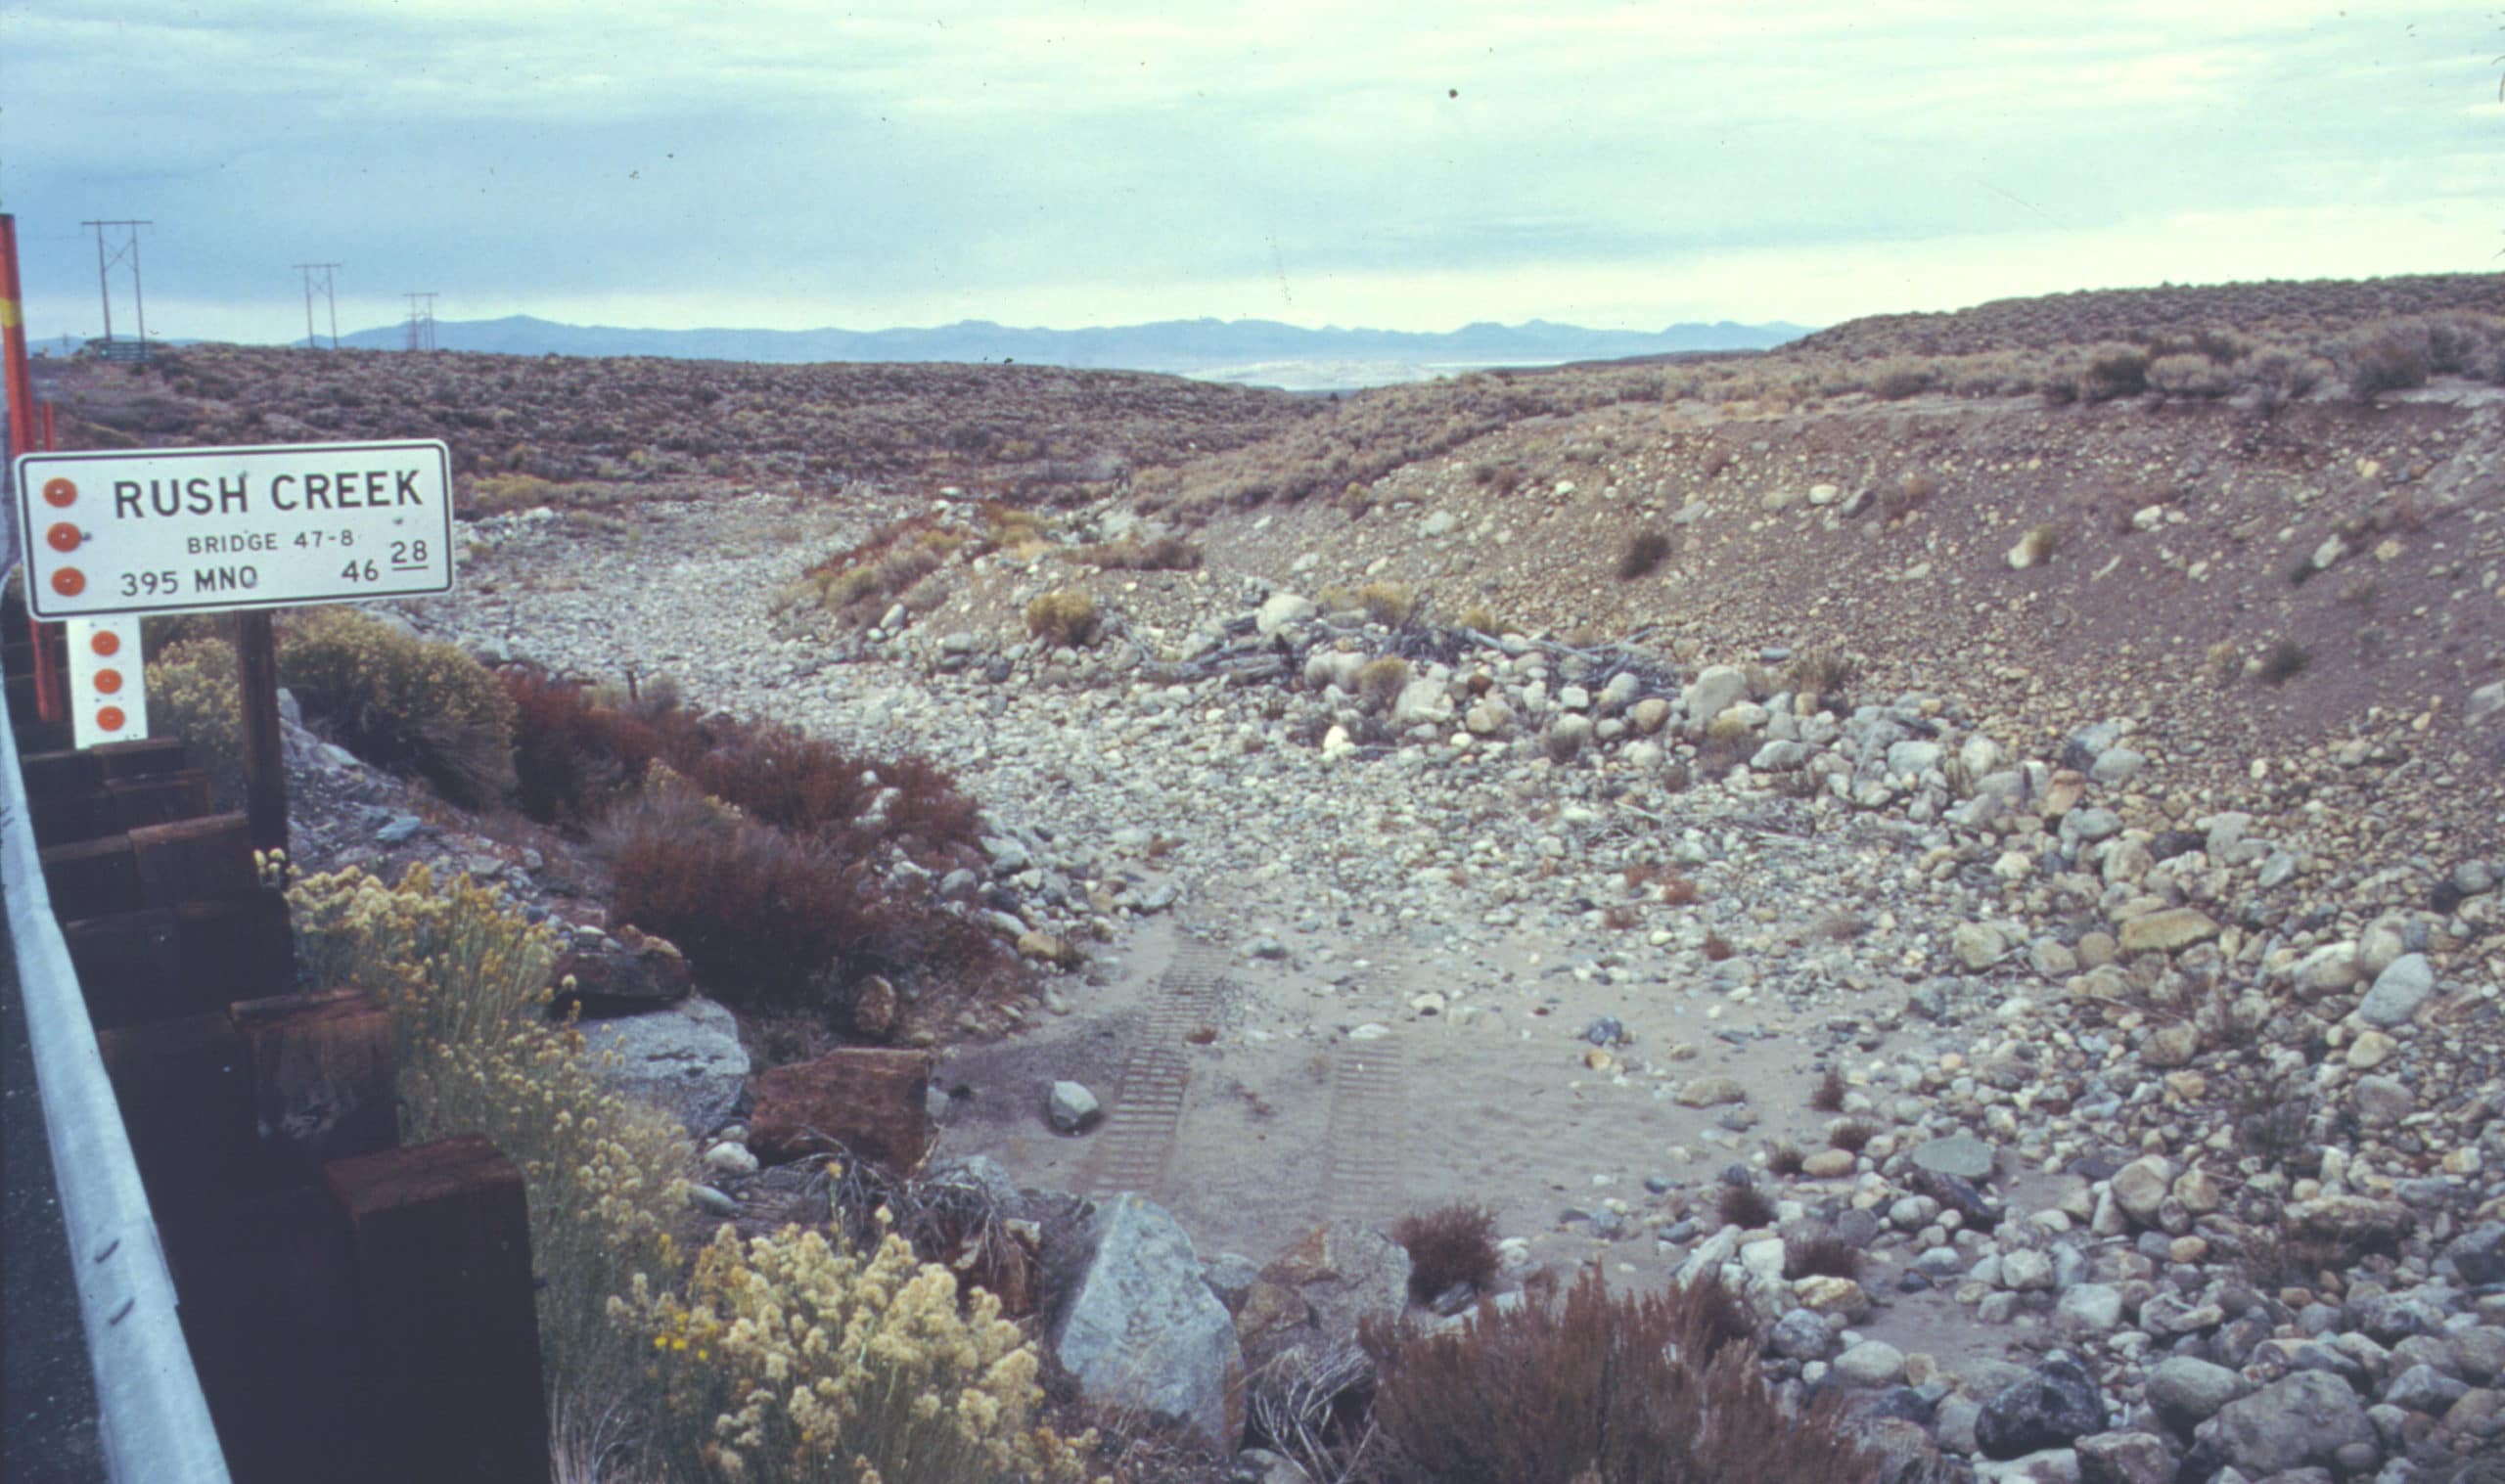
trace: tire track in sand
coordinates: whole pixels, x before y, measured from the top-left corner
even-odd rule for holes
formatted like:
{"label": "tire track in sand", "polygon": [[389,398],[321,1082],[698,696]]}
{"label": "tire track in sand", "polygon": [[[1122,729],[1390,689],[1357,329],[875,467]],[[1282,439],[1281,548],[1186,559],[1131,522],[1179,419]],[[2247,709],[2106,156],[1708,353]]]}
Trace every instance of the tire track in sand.
{"label": "tire track in sand", "polygon": [[1096,1136],[1085,1192],[1097,1200],[1129,1191],[1160,1200],[1183,1116],[1190,1084],[1190,1062],[1185,1035],[1213,1021],[1224,980],[1225,954],[1208,944],[1185,943],[1152,991],[1140,1037],[1123,1061],[1102,1130]]}
{"label": "tire track in sand", "polygon": [[1334,1061],[1327,1135],[1326,1211],[1328,1217],[1382,1222],[1397,1217],[1403,1196],[1403,1146],[1406,1106],[1404,1058],[1398,1041],[1388,1037],[1342,1044]]}

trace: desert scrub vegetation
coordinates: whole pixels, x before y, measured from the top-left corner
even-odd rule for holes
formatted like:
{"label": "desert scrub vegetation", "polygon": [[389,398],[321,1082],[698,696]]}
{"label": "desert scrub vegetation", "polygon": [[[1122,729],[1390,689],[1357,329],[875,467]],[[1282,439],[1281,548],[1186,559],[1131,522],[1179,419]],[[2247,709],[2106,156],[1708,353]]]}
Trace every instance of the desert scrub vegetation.
{"label": "desert scrub vegetation", "polygon": [[1962,356],[2108,341],[2147,342],[2181,334],[2184,326],[2233,326],[2239,336],[2264,342],[2309,339],[2374,319],[2481,311],[2494,305],[2494,274],[2393,276],[2362,281],[2291,281],[2094,291],[1997,300],[1956,311],[1867,316],[1812,334],[1772,353],[1774,359],[1836,354],[1874,358],[1892,355]]}
{"label": "desert scrub vegetation", "polygon": [[531,817],[592,835],[611,865],[613,918],[671,939],[710,993],[733,1005],[849,1014],[856,986],[875,973],[919,992],[926,983],[971,997],[1005,990],[1015,982],[1015,962],[980,929],[943,910],[927,889],[897,882],[883,868],[893,854],[941,868],[977,858],[979,813],[946,771],[917,756],[869,757],[783,727],[695,712],[659,694],[631,702],[517,667],[503,677],[515,704],[517,798]]}
{"label": "desert scrub vegetation", "polygon": [[640,795],[657,764],[764,824],[787,832],[828,839],[849,856],[868,858],[890,844],[935,859],[971,851],[979,841],[979,814],[947,771],[912,753],[879,757],[857,754],[786,726],[695,711],[678,703],[673,688],[650,685],[639,702],[523,667],[505,670],[502,682],[515,706],[518,792],[524,809],[542,822],[585,826],[621,801]]}
{"label": "desert scrub vegetation", "polygon": [[1386,655],[1369,660],[1357,670],[1355,680],[1357,696],[1361,706],[1370,713],[1387,715],[1411,679],[1411,669],[1406,659],[1396,655]]}
{"label": "desert scrub vegetation", "polygon": [[1784,675],[1785,687],[1797,695],[1808,697],[1824,702],[1832,698],[1840,699],[1859,676],[1861,666],[1857,657],[1835,650],[1815,649],[1801,652],[1791,661]]}
{"label": "desert scrub vegetation", "polygon": [[785,607],[808,601],[843,623],[865,628],[876,623],[891,604],[908,596],[924,579],[938,571],[949,558],[975,537],[969,528],[941,521],[936,515],[925,514],[879,527],[856,545],[810,565],[782,600]]}
{"label": "desert scrub vegetation", "polygon": [[1715,1216],[1722,1226],[1739,1228],[1745,1231],[1771,1227],[1777,1214],[1774,1203],[1752,1183],[1723,1185],[1716,1199]]}
{"label": "desert scrub vegetation", "polygon": [[[992,936],[930,899],[892,885],[873,855],[844,849],[838,836],[781,830],[704,794],[688,780],[661,778],[631,805],[614,811],[597,837],[613,877],[612,917],[673,941],[708,991],[728,1005],[751,1010],[785,1010],[853,1021],[858,988],[873,975],[886,977],[934,1011],[941,996],[921,994],[926,987],[970,999],[1006,992],[1018,982],[1016,962]],[[855,1022],[865,1034],[900,1028]]]}
{"label": "desert scrub vegetation", "polygon": [[1403,628],[1421,614],[1425,605],[1405,583],[1378,581],[1364,584],[1353,590],[1338,586],[1326,587],[1316,594],[1316,604],[1325,613],[1362,613],[1367,621],[1388,628]]}
{"label": "desert scrub vegetation", "polygon": [[1864,1484],[1879,1477],[1881,1463],[1851,1441],[1835,1397],[1789,1413],[1762,1379],[1743,1305],[1728,1290],[1709,1281],[1652,1295],[1611,1297],[1598,1275],[1587,1270],[1561,1298],[1506,1310],[1483,1304],[1467,1325],[1446,1331],[1373,1326],[1364,1340],[1379,1369],[1375,1413],[1384,1445],[1377,1475],[1389,1484]]}
{"label": "desert scrub vegetation", "polygon": [[208,774],[214,803],[220,808],[240,807],[245,791],[241,753],[241,710],[233,645],[222,638],[199,638],[178,641],[157,652],[145,668],[150,735],[181,737],[191,764]]}
{"label": "desert scrub vegetation", "polygon": [[1144,374],[1025,366],[827,364],[784,365],[633,357],[524,358],[445,350],[414,364],[381,356],[343,356],[318,367],[278,347],[170,346],[153,367],[101,369],[67,389],[65,435],[96,434],[94,447],[271,442],[265,410],[297,409],[328,437],[441,437],[451,447],[456,473],[475,480],[516,473],[556,483],[569,504],[586,481],[614,481],[624,495],[678,492],[698,477],[778,485],[839,470],[845,477],[1029,489],[1054,497],[1109,493],[1126,471],[1181,463],[1198,451],[1231,449],[1325,415],[1327,408],[1292,394]]}
{"label": "desert scrub vegetation", "polygon": [[1653,527],[1633,532],[1622,549],[1616,569],[1616,576],[1622,581],[1636,580],[1651,574],[1669,557],[1673,549],[1672,538],[1666,533]]}
{"label": "desert scrub vegetation", "polygon": [[646,1273],[667,1273],[677,1266],[668,1230],[683,1207],[692,1149],[676,1124],[606,1084],[572,1026],[547,1020],[548,977],[559,951],[554,934],[524,920],[496,893],[462,877],[440,885],[419,865],[392,886],[359,870],[301,877],[289,891],[301,967],[308,982],[360,988],[378,996],[390,1012],[403,1141],[414,1144],[468,1134],[484,1134],[519,1168],[527,1193],[544,1376],[558,1417],[596,1415],[633,1384],[636,1359],[609,1318],[609,1300]]}
{"label": "desert scrub vegetation", "polygon": [[1461,1283],[1483,1290],[1498,1273],[1499,1257],[1494,1241],[1495,1214],[1484,1206],[1457,1203],[1403,1217],[1392,1229],[1392,1239],[1406,1250],[1412,1262],[1409,1291],[1415,1302],[1427,1305]]}
{"label": "desert scrub vegetation", "polygon": [[1024,616],[1028,635],[1055,648],[1082,649],[1095,637],[1103,618],[1093,598],[1083,591],[1065,589],[1040,594],[1026,605]]}
{"label": "desert scrub vegetation", "polygon": [[2274,686],[2282,685],[2308,667],[2311,661],[2311,652],[2295,638],[2283,637],[2272,644],[2254,663],[2254,673],[2264,683]]}
{"label": "desert scrub vegetation", "polygon": [[524,472],[503,472],[478,475],[466,483],[467,500],[457,508],[472,516],[494,516],[564,503],[562,488],[554,481]]}
{"label": "desert scrub vegetation", "polygon": [[368,763],[420,776],[447,799],[473,807],[493,802],[512,785],[513,703],[492,672],[455,645],[423,639],[379,617],[336,607],[303,612],[285,625],[278,643],[279,679],[295,693],[310,722]]}
{"label": "desert scrub vegetation", "polygon": [[1079,1484],[1092,1435],[1065,1441],[1037,1419],[1043,1399],[1040,1357],[987,1290],[961,1300],[956,1280],[946,1268],[918,1261],[906,1240],[889,1233],[866,1258],[840,1250],[818,1232],[794,1228],[743,1243],[727,1225],[699,1255],[682,1293],[660,1288],[639,1274],[612,1308],[618,1325],[634,1338],[657,1395],[654,1450],[679,1479],[729,1484]]}
{"label": "desert scrub vegetation", "polygon": [[1166,535],[1144,539],[1132,537],[1116,542],[1092,544],[1070,553],[1076,561],[1105,569],[1153,570],[1193,570],[1203,564],[1203,549],[1180,536]]}

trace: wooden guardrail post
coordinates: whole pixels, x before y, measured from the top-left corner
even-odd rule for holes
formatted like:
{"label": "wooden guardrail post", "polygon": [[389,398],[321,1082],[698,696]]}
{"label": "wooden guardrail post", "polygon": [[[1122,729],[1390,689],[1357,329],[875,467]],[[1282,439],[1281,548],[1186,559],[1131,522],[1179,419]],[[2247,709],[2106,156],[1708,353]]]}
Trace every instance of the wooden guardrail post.
{"label": "wooden guardrail post", "polygon": [[345,1220],[324,1187],[303,1186],[227,1198],[170,1219],[164,1224],[169,1261],[175,1271],[185,1332],[236,1484],[334,1484],[364,1479],[367,1443],[354,1363],[357,1340],[352,1276]]}
{"label": "wooden guardrail post", "polygon": [[549,1484],[549,1438],[542,1398],[526,1207],[521,1172],[482,1136],[470,1136],[331,1162],[324,1175],[347,1221],[354,1273],[362,1389],[374,1452],[356,1478],[360,1484]]}
{"label": "wooden guardrail post", "polygon": [[169,906],[190,902],[238,900],[251,897],[262,889],[254,863],[246,816],[239,813],[207,816],[131,830],[128,834],[145,900],[149,905]]}
{"label": "wooden guardrail post", "polygon": [[253,1090],[255,1128],[264,1146],[278,1153],[281,1163],[310,1180],[327,1160],[391,1149],[399,1143],[390,1019],[381,1001],[366,991],[337,989],[314,994],[284,996],[235,1004],[229,1013],[245,1051]]}

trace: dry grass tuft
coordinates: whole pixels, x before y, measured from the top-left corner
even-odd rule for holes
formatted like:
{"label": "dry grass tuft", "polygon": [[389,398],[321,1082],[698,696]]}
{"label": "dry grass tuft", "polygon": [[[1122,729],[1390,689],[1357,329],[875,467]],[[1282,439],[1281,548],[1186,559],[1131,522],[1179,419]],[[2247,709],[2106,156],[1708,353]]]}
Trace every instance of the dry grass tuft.
{"label": "dry grass tuft", "polygon": [[1840,697],[1859,676],[1861,665],[1856,657],[1837,651],[1820,649],[1804,652],[1793,659],[1785,674],[1785,687],[1798,695],[1804,695],[1823,701],[1830,697]]}
{"label": "dry grass tuft", "polygon": [[1831,1067],[1825,1071],[1810,1097],[1809,1105],[1813,1110],[1829,1113],[1838,1113],[1842,1111],[1848,1087],[1845,1077],[1840,1069]]}
{"label": "dry grass tuft", "polygon": [[1883,497],[1887,512],[1890,517],[1901,517],[1926,503],[1938,492],[1938,482],[1936,476],[1924,470],[1908,470],[1900,475],[1894,486]]}
{"label": "dry grass tuft", "polygon": [[1818,1276],[1859,1280],[1863,1258],[1862,1249],[1832,1231],[1822,1229],[1810,1232],[1786,1234],[1784,1276],[1791,1280]]}
{"label": "dry grass tuft", "polygon": [[1805,1155],[1798,1147],[1787,1141],[1779,1141],[1766,1144],[1766,1167],[1769,1173],[1782,1177],[1796,1177],[1803,1172]]}
{"label": "dry grass tuft", "polygon": [[2275,686],[2281,685],[2305,669],[2310,664],[2311,654],[2307,649],[2292,637],[2283,637],[2274,643],[2261,657],[2256,675],[2265,683]]}
{"label": "dry grass tuft", "polygon": [[1360,587],[1355,594],[1356,606],[1364,610],[1371,622],[1389,628],[1402,628],[1418,615],[1422,605],[1407,585],[1395,582],[1372,582]]}
{"label": "dry grass tuft", "polygon": [[1377,714],[1388,714],[1410,680],[1412,672],[1406,660],[1396,655],[1385,655],[1367,661],[1357,672],[1355,683],[1360,705],[1368,711]]}
{"label": "dry grass tuft", "polygon": [[1865,1120],[1849,1119],[1836,1123],[1828,1131],[1828,1142],[1831,1147],[1858,1154],[1882,1132],[1878,1125]]}
{"label": "dry grass tuft", "polygon": [[1675,546],[1669,534],[1655,528],[1648,528],[1634,533],[1623,548],[1616,569],[1617,577],[1622,581],[1636,580],[1652,574],[1671,554]]}
{"label": "dry grass tuft", "polygon": [[1092,597],[1077,590],[1056,590],[1039,596],[1027,604],[1025,613],[1025,622],[1029,635],[1059,648],[1078,649],[1088,645],[1099,629],[1102,617]]}
{"label": "dry grass tuft", "polygon": [[1716,1214],[1722,1225],[1739,1227],[1746,1232],[1771,1227],[1777,1214],[1774,1202],[1753,1184],[1724,1185],[1717,1199]]}
{"label": "dry grass tuft", "polygon": [[1503,1311],[1485,1307],[1462,1329],[1440,1333],[1376,1326],[1364,1337],[1381,1374],[1375,1408],[1385,1446],[1378,1477],[1389,1484],[1871,1484],[1879,1465],[1848,1437],[1833,1401],[1788,1415],[1759,1374],[1745,1310],[1727,1290],[1710,1282],[1671,1289],[1662,1295],[1610,1298],[1598,1274],[1588,1271],[1558,1300]]}

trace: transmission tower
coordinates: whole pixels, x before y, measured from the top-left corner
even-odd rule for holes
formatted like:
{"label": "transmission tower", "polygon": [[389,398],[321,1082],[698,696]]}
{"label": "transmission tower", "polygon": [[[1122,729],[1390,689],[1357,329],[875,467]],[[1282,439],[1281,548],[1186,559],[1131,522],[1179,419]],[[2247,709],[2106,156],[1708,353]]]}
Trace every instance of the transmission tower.
{"label": "transmission tower", "polygon": [[[126,260],[129,266],[138,331],[136,353],[130,358],[146,359],[147,349],[139,246],[139,229],[154,223],[147,220],[86,220],[80,224],[95,231],[98,254],[100,293],[102,301],[106,357],[119,358],[112,326],[110,268]],[[121,246],[108,250],[108,228],[121,233]]]}
{"label": "transmission tower", "polygon": [[412,292],[404,295],[409,301],[406,347],[410,351],[434,350],[435,346],[433,301],[436,296],[435,292]]}
{"label": "transmission tower", "polygon": [[307,322],[307,349],[316,347],[313,308],[314,275],[319,272],[322,291],[330,313],[330,349],[339,349],[337,328],[334,275],[341,263],[300,263],[293,266],[303,275]]}

